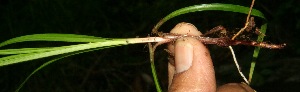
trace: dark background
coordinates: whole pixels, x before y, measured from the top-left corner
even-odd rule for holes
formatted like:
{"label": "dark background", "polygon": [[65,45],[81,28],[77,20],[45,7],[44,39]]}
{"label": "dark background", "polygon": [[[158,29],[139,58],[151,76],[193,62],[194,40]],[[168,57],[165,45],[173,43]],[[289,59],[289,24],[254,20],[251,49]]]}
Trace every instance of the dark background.
{"label": "dark background", "polygon": [[[117,1],[113,0],[0,0],[0,42],[19,36],[40,33],[61,33],[78,34],[112,38],[120,38],[145,37],[150,34],[153,26],[162,18],[173,11],[187,6],[208,3],[221,3],[236,4],[246,6],[250,6],[252,0],[193,0],[189,1],[175,0],[121,0]],[[123,46],[85,53],[60,60],[46,67],[32,76],[20,91],[31,92],[88,92],[99,91],[103,92],[120,91],[151,92],[155,91],[155,87],[152,81],[151,69],[150,67],[148,49],[145,44],[135,44],[133,45]],[[267,49],[261,49],[254,75],[252,87],[259,92],[295,92],[300,91],[300,48],[299,36],[300,24],[300,9],[298,0],[257,0],[254,7],[264,13],[268,20],[269,25],[266,34],[265,41],[273,43],[286,43],[287,47],[281,50]],[[160,31],[167,32],[179,22],[189,22],[194,24],[200,30],[204,33],[214,27],[220,25],[226,26],[227,30],[235,31],[244,26],[246,15],[236,13],[216,11],[206,11],[182,15],[167,22],[161,27]],[[0,91],[5,92],[14,91],[23,80],[35,69],[43,63],[56,57],[57,56],[35,60],[28,62],[0,67]],[[226,48],[213,45],[208,45],[214,62],[218,86],[230,82],[241,82],[242,80],[238,73],[231,56],[230,51]],[[156,52],[156,64],[159,80],[164,91],[167,91],[167,53],[163,50],[166,46],[160,46]],[[249,68],[251,62],[253,47],[245,46],[234,46],[237,57],[243,72],[248,76]],[[58,46],[65,45],[60,42],[26,42],[19,44],[14,44],[0,48],[3,49],[10,48],[33,47]],[[257,25],[262,24],[262,19],[256,18]]]}

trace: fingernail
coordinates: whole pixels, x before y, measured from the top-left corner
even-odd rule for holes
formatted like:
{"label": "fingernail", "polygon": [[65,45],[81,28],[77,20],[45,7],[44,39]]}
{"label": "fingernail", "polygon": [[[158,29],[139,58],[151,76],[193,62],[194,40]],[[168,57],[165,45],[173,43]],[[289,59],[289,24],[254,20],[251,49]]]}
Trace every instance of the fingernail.
{"label": "fingernail", "polygon": [[176,73],[180,73],[187,70],[191,67],[193,59],[193,45],[186,40],[188,39],[183,38],[182,39],[178,39],[176,42],[175,47],[175,65]]}

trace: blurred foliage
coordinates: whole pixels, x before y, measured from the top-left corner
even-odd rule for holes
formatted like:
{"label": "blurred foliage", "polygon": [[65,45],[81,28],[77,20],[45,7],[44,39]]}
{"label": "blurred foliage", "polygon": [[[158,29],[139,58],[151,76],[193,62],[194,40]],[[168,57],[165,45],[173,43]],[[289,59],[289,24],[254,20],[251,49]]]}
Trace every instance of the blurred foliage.
{"label": "blurred foliage", "polygon": [[[126,38],[139,36],[144,37],[150,34],[152,27],[162,18],[173,11],[191,5],[209,3],[223,3],[236,4],[246,6],[250,6],[252,0],[203,0],[199,1],[195,0],[191,1],[169,0],[154,0],[150,1],[138,0],[120,1],[106,0],[20,0],[0,0],[0,41],[4,41],[14,37],[31,34],[42,33],[65,33],[89,35],[103,37]],[[20,91],[40,92],[55,91],[74,91],[78,92],[95,91],[121,91],[150,92],[155,91],[154,84],[152,83],[151,72],[147,48],[145,44],[139,44],[112,48],[78,55],[61,60],[46,67],[33,76]],[[299,91],[300,81],[300,45],[299,38],[300,22],[300,9],[298,0],[275,1],[257,0],[254,8],[264,12],[268,20],[269,25],[265,40],[274,43],[287,43],[287,48],[280,50],[261,49],[253,79],[253,87],[259,91],[289,91],[287,92]],[[183,21],[192,23],[198,27],[203,33],[218,25],[222,25],[229,30],[236,30],[244,25],[246,15],[227,12],[214,11],[185,14],[165,23],[159,31],[168,32],[176,24]],[[49,58],[41,59],[31,62],[23,63],[1,67],[0,72],[0,91],[3,92],[13,91],[33,70],[46,61],[52,60]],[[215,66],[218,84],[222,84],[230,82],[238,82],[242,81],[232,61],[231,55],[228,49],[208,44]],[[167,89],[167,53],[163,51],[164,46],[160,46],[156,52],[156,61],[159,80],[162,84],[163,91]],[[252,55],[253,47],[243,46],[235,46],[234,48],[243,71],[247,75]],[[35,43],[24,43],[2,47],[1,49],[9,48],[32,47],[38,47],[64,45],[60,43],[44,43],[39,42]],[[259,26],[261,20],[257,17],[256,21]]]}

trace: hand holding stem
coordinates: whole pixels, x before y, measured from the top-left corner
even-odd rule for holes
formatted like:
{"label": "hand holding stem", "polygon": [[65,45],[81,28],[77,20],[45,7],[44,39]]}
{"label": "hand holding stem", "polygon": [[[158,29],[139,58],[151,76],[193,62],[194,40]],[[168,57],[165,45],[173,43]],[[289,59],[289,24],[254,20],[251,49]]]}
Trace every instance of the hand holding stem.
{"label": "hand holding stem", "polygon": [[[214,70],[211,58],[208,49],[201,42],[194,38],[190,37],[183,37],[185,38],[176,39],[178,40],[174,43],[169,45],[168,48],[171,54],[174,54],[174,58],[170,59],[168,66],[169,78],[169,91],[172,92],[207,92],[215,92],[216,90],[216,83]],[[197,29],[196,27],[189,23],[179,23],[172,29],[171,33],[183,34],[199,36],[201,34]],[[220,88],[219,92],[224,92],[229,91],[234,92],[238,91],[239,92],[248,90],[253,91],[248,85],[244,85],[236,83],[230,83],[234,85],[232,85],[228,84],[221,87]]]}

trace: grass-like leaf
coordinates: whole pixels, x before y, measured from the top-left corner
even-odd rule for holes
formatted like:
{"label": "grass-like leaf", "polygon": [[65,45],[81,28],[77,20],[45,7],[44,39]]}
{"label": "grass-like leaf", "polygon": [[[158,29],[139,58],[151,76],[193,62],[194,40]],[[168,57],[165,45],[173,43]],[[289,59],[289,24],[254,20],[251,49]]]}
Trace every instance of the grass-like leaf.
{"label": "grass-like leaf", "polygon": [[[222,11],[235,12],[239,13],[248,14],[248,12],[250,8],[248,7],[238,5],[228,4],[212,3],[214,4],[204,4],[191,6],[179,9],[171,13],[166,16],[155,25],[154,30],[158,30],[161,25],[167,21],[175,17],[180,15],[194,12],[207,11],[213,11],[211,10],[218,11]],[[265,19],[264,15],[259,10],[253,9],[251,15]]]}
{"label": "grass-like leaf", "polygon": [[64,58],[72,56],[78,54],[92,51],[101,49],[103,48],[94,48],[96,49],[91,49],[83,51],[79,51],[71,53],[65,54],[64,54],[61,56],[52,60],[46,62],[40,66],[32,72],[31,71],[30,75],[28,75],[24,81],[20,84],[15,92],[18,92],[23,86],[30,78],[32,76],[37,72],[48,65],[54,62]]}
{"label": "grass-like leaf", "polygon": [[21,54],[32,53],[43,52],[50,51],[54,49],[62,48],[64,47],[45,47],[43,48],[29,48],[15,49],[10,49],[0,50],[0,55],[6,55],[17,54]]}
{"label": "grass-like leaf", "polygon": [[[0,66],[8,65],[11,64],[18,63],[31,60],[47,57],[57,55],[73,52],[78,51],[91,49],[96,48],[100,48],[110,46],[125,45],[129,43],[126,43],[126,39],[115,39],[113,40],[108,40],[99,42],[95,42],[91,43],[82,44],[67,46],[52,48],[48,48],[30,49],[29,51],[25,51],[22,48],[23,52],[30,52],[35,51],[37,52],[30,53],[20,54],[8,56],[0,58]],[[9,50],[1,50],[4,52],[12,52]],[[19,50],[17,49],[10,49],[13,51]],[[29,49],[25,49],[26,50],[28,50]],[[0,53],[2,53],[1,51]]]}
{"label": "grass-like leaf", "polygon": [[[139,43],[156,42],[165,40],[162,38],[157,37],[137,38],[125,38],[121,39],[115,38],[104,38],[89,36],[70,34],[66,34],[66,36],[62,36],[65,34],[34,34],[36,35],[31,35],[23,36],[11,39],[2,43],[0,43],[2,46],[14,43],[28,41],[56,41],[77,42],[89,42],[87,43],[74,45],[57,47],[32,48],[10,49],[0,50],[0,55],[11,55],[4,57],[0,58],[0,66],[23,62],[27,61],[46,57],[63,54],[79,51],[82,51],[90,49],[99,48],[106,48],[123,45]],[[75,39],[70,39],[73,38]]]}
{"label": "grass-like leaf", "polygon": [[3,46],[15,43],[29,41],[55,41],[72,42],[99,42],[104,41],[107,39],[102,39],[99,37],[89,36],[83,35],[67,34],[48,33],[44,34],[39,34],[27,35],[14,38],[1,43],[0,42],[0,47],[4,47]]}

